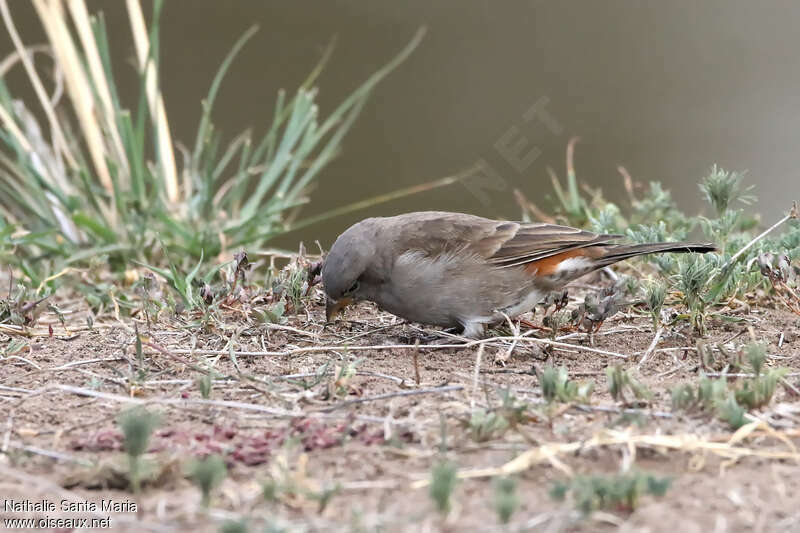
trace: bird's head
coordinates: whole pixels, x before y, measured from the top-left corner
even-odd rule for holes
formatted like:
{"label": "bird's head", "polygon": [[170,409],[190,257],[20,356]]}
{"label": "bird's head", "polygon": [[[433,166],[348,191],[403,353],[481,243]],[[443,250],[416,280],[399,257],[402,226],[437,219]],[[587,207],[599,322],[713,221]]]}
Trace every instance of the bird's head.
{"label": "bird's head", "polygon": [[330,251],[324,260],[322,268],[322,279],[326,297],[326,319],[330,322],[348,305],[361,299],[363,295],[362,279],[365,272],[375,257],[375,232],[370,218],[352,226],[337,238]]}

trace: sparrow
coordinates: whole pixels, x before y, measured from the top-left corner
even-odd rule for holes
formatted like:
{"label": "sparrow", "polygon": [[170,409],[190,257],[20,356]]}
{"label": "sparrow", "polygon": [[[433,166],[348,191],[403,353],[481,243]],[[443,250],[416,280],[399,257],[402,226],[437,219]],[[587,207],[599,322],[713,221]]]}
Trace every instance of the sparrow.
{"label": "sparrow", "polygon": [[667,242],[639,244],[616,244],[621,235],[602,234],[560,225],[494,220],[468,214],[444,212],[413,212],[396,216],[369,218],[353,225],[338,237],[323,261],[321,275],[326,298],[326,316],[328,323],[350,303],[366,300],[395,315],[413,322],[463,330],[464,337],[477,338],[484,333],[487,326],[528,312],[549,293],[590,272],[634,256],[663,252],[702,253],[717,250],[713,243]]}

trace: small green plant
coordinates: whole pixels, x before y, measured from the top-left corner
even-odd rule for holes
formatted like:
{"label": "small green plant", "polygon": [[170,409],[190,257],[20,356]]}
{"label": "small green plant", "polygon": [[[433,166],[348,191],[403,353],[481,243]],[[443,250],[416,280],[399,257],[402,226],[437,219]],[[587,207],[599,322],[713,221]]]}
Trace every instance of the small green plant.
{"label": "small green plant", "polygon": [[273,502],[277,500],[280,493],[281,489],[279,485],[276,480],[270,478],[262,483],[262,494],[265,500],[269,502]]}
{"label": "small green plant", "polygon": [[708,287],[714,273],[714,264],[702,255],[696,254],[690,254],[681,258],[678,262],[678,270],[676,276],[676,286],[681,295],[683,303],[689,311],[689,319],[692,326],[702,336],[706,332],[708,296]]}
{"label": "small green plant", "polygon": [[726,380],[721,377],[717,379],[713,379],[703,376],[700,380],[697,391],[697,399],[702,409],[707,410],[715,409],[719,404],[727,398],[728,394],[728,386]]}
{"label": "small green plant", "polygon": [[502,415],[495,412],[488,412],[481,409],[472,413],[468,423],[468,427],[471,439],[476,442],[485,442],[506,431],[509,427],[509,423]]}
{"label": "small green plant", "polygon": [[357,374],[358,367],[363,361],[362,357],[354,360],[345,362],[344,364],[335,364],[330,378],[327,385],[327,391],[325,397],[329,399],[332,398],[346,397],[351,392],[353,379]]}
{"label": "small green plant", "polygon": [[305,307],[304,303],[308,298],[307,294],[308,286],[308,269],[302,261],[302,257],[298,256],[289,263],[275,275],[270,275],[269,285],[271,285],[273,295],[283,301],[290,312],[294,314],[301,312]]}
{"label": "small green plant", "polygon": [[755,201],[755,197],[747,193],[753,188],[750,187],[745,190],[741,190],[741,183],[744,173],[734,172],[728,172],[714,164],[708,175],[702,181],[699,186],[702,193],[707,202],[714,207],[718,216],[722,216],[725,212],[730,210],[731,203],[737,200],[744,204],[749,204]]}
{"label": "small green plant", "polygon": [[606,368],[609,392],[614,400],[629,403],[626,396],[625,392],[629,391],[637,401],[651,401],[653,394],[646,386],[631,375],[629,370],[623,370],[621,365],[617,364]]}
{"label": "small green plant", "polygon": [[219,528],[219,533],[248,533],[248,526],[247,521],[243,519],[239,520],[228,519],[223,521]]}
{"label": "small green plant", "polygon": [[215,376],[214,372],[210,372],[206,374],[203,374],[197,378],[196,382],[202,398],[206,400],[210,399],[213,386]]}
{"label": "small green plant", "polygon": [[686,383],[677,385],[670,389],[671,403],[673,410],[688,410],[697,404],[697,397],[694,389],[691,384]]}
{"label": "small green plant", "polygon": [[285,300],[282,299],[261,310],[261,318],[264,323],[269,324],[283,324],[287,322],[286,313],[286,305]]}
{"label": "small green plant", "polygon": [[732,429],[737,430],[746,423],[745,414],[746,412],[744,408],[740,406],[736,399],[736,394],[729,394],[726,400],[718,404],[717,409],[717,414],[720,419],[728,423]]}
{"label": "small green plant", "polygon": [[29,341],[22,339],[15,338],[10,341],[7,345],[3,346],[0,350],[1,355],[5,357],[13,355],[22,351],[29,346]]}
{"label": "small green plant", "polygon": [[661,322],[661,313],[667,294],[667,288],[663,283],[652,280],[644,285],[644,301],[652,321],[654,329],[658,328]]}
{"label": "small green plant", "polygon": [[273,503],[282,498],[287,498],[291,499],[300,497],[318,502],[318,512],[322,513],[336,494],[340,493],[341,485],[338,483],[328,483],[320,488],[316,487],[318,486],[296,481],[297,479],[289,470],[284,470],[278,474],[278,477],[270,477],[262,483],[262,495],[267,502]]}
{"label": "small green plant", "polygon": [[568,379],[568,370],[563,366],[556,368],[549,364],[539,373],[538,377],[542,391],[542,396],[549,403],[556,402],[571,403],[569,402],[584,403],[589,403],[594,387],[594,382],[583,382],[579,383]]}
{"label": "small green plant", "polygon": [[565,310],[559,310],[556,308],[552,313],[546,314],[543,318],[542,324],[550,329],[549,333],[551,340],[555,340],[560,331],[570,326],[572,319],[572,312]]}
{"label": "small green plant", "polygon": [[159,424],[160,417],[156,414],[149,411],[142,405],[124,410],[118,417],[118,422],[124,437],[124,448],[129,460],[129,471],[131,484],[135,493],[140,492],[141,457],[146,451],[153,431]]}
{"label": "small green plant", "polygon": [[168,283],[178,294],[181,298],[182,307],[187,310],[191,310],[197,307],[206,307],[210,302],[208,288],[211,281],[226,264],[221,264],[209,270],[203,278],[199,278],[198,275],[203,264],[203,254],[202,251],[198,262],[190,271],[184,273],[178,264],[170,260],[166,253],[169,266],[169,270],[139,263],[166,279]]}
{"label": "small green plant", "polygon": [[641,496],[648,494],[658,497],[663,496],[671,483],[671,479],[658,477],[652,474],[636,471],[607,475],[600,474],[594,475],[580,475],[569,480],[556,482],[550,492],[552,499],[563,500],[570,494],[576,508],[585,516],[597,510],[607,509],[628,512],[632,512],[636,507]]}
{"label": "small green plant", "polygon": [[305,494],[311,499],[317,501],[318,505],[317,512],[320,513],[324,512],[333,497],[339,493],[341,489],[341,485],[338,483],[334,483],[325,486],[318,491],[309,491]]}
{"label": "small green plant", "polygon": [[525,419],[529,405],[524,402],[520,402],[513,393],[510,388],[500,389],[500,394],[502,402],[499,412],[508,423],[511,428],[515,427]]}
{"label": "small green plant", "polygon": [[510,521],[511,517],[519,505],[519,497],[517,491],[517,480],[512,477],[499,477],[494,480],[492,484],[493,490],[493,502],[495,510],[501,523],[506,524]]}
{"label": "small green plant", "polygon": [[770,403],[778,383],[789,371],[785,368],[770,368],[765,371],[766,353],[766,345],[754,341],[744,347],[744,354],[754,375],[751,379],[744,380],[740,388],[735,391],[735,398],[738,403],[750,409],[758,408]]}
{"label": "small green plant", "polygon": [[429,494],[439,512],[446,514],[451,509],[452,501],[452,496],[457,484],[457,470],[454,464],[446,460],[441,460],[434,465],[431,474],[431,483],[429,489]]}
{"label": "small green plant", "polygon": [[734,392],[730,391],[724,378],[713,379],[703,376],[696,388],[687,383],[675,386],[670,391],[673,410],[689,411],[696,409],[706,412],[713,412],[719,419],[728,423],[733,429],[737,429],[745,423],[745,410],[738,404]]}
{"label": "small green plant", "polygon": [[188,469],[189,476],[202,492],[202,504],[204,508],[208,508],[210,504],[211,494],[214,489],[222,482],[227,473],[227,468],[224,459],[218,455],[210,455],[200,459],[195,459],[190,462]]}

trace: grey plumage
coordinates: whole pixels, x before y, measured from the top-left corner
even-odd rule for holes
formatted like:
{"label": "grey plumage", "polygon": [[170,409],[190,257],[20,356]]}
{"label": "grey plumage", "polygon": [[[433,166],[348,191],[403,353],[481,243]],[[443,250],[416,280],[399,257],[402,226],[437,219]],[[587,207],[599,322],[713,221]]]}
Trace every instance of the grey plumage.
{"label": "grey plumage", "polygon": [[486,324],[529,311],[547,292],[593,270],[636,255],[661,252],[704,252],[716,249],[710,244],[685,243],[613,244],[621,236],[600,234],[559,225],[491,220],[467,214],[439,212],[417,212],[397,216],[366,219],[352,226],[339,236],[323,262],[322,279],[329,302],[329,314],[351,300],[370,300],[389,312],[412,321],[447,327],[464,326],[466,334],[478,335]]}

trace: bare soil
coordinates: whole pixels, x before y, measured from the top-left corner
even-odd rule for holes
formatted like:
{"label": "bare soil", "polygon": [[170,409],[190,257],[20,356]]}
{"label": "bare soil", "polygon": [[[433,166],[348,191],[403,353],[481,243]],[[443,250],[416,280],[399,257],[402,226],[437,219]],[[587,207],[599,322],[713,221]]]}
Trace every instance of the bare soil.
{"label": "bare soil", "polygon": [[[144,320],[135,320],[143,337],[143,365],[136,361],[134,320],[108,318],[87,329],[84,309],[76,302],[62,302],[67,328],[46,311],[26,337],[0,328],[0,349],[21,338],[30,340],[28,348],[0,360],[0,500],[52,501],[60,508],[54,512],[11,512],[0,507],[1,517],[110,517],[115,531],[217,531],[221,520],[246,516],[253,531],[270,525],[294,531],[363,530],[402,531],[430,530],[637,531],[800,531],[800,465],[795,447],[800,443],[800,402],[791,388],[800,382],[800,320],[788,311],[753,306],[733,322],[713,319],[706,342],[732,353],[753,334],[768,345],[768,365],[788,367],[791,372],[770,405],[749,415],[756,421],[735,437],[727,424],[706,413],[672,411],[669,390],[678,383],[697,381],[701,369],[694,336],[688,328],[667,328],[657,347],[636,372],[637,364],[655,336],[649,318],[626,310],[607,321],[593,339],[583,332],[561,336],[568,347],[521,340],[497,339],[459,349],[425,345],[436,332],[405,324],[365,303],[332,326],[325,326],[319,295],[309,308],[283,325],[261,325],[232,310],[230,319],[199,332],[167,316],[148,327]],[[643,496],[635,509],[607,509],[583,518],[570,501],[555,501],[548,495],[554,482],[578,473],[613,473],[631,467],[674,479],[664,497]],[[162,417],[147,456],[157,474],[137,496],[127,488],[122,437],[115,420],[121,410],[134,403],[145,403]],[[597,382],[590,408],[571,405],[544,406],[534,368],[550,363],[567,366],[572,379]],[[185,477],[186,459],[215,452],[225,456],[229,472],[207,511],[201,507],[199,490]],[[468,425],[473,411],[499,409],[504,389],[529,406],[519,425],[480,441]],[[494,507],[493,481],[499,468],[527,452],[534,459],[514,471],[520,503],[508,526],[500,526]],[[648,404],[624,405],[608,395],[605,367],[619,363],[635,372],[655,395]],[[445,457],[457,465],[460,477],[449,514],[438,513],[425,485],[433,466]],[[137,512],[61,512],[61,501],[99,501],[135,502]],[[197,367],[212,368],[218,377],[208,400],[200,396]],[[278,488],[275,501],[264,499],[263,486],[269,481]],[[669,436],[684,438],[671,448],[657,440]],[[573,450],[557,446],[577,442]],[[596,352],[616,352],[626,358]]]}

